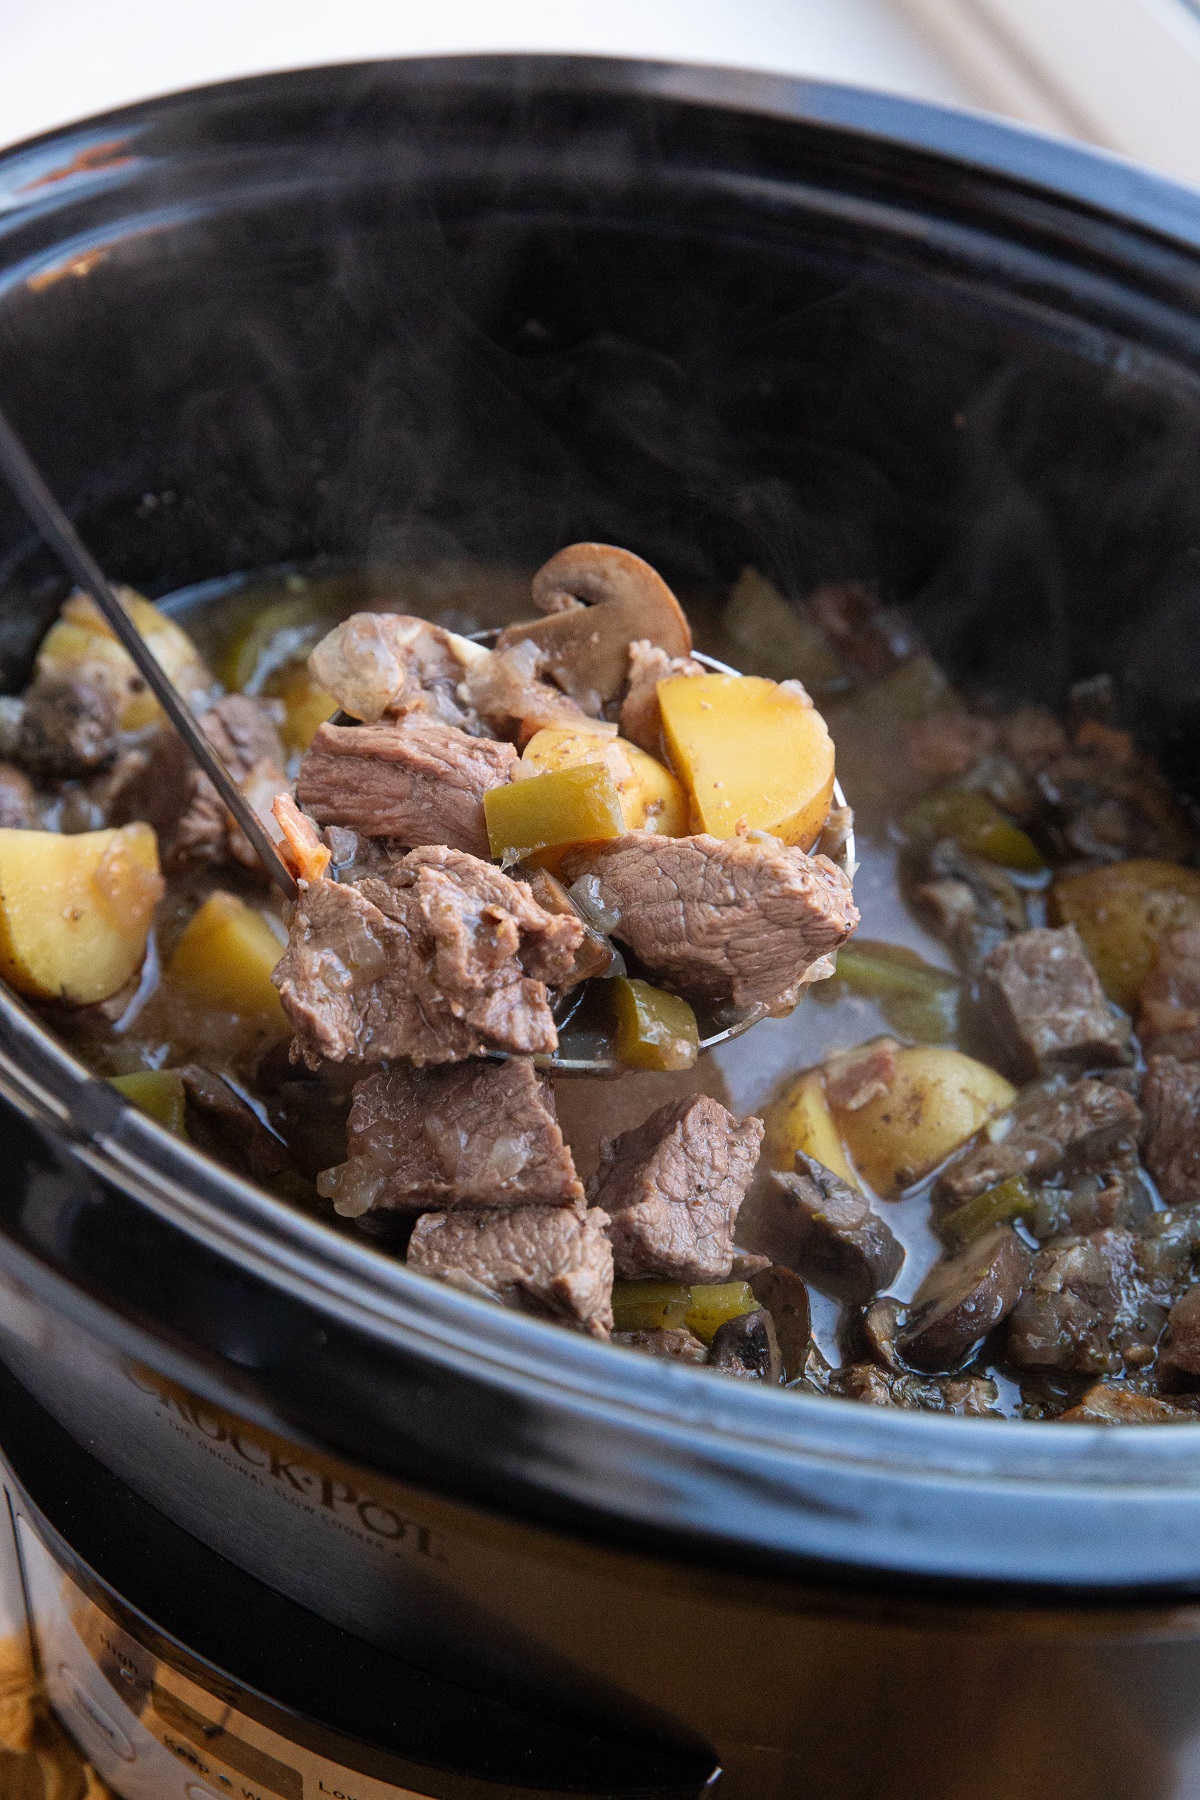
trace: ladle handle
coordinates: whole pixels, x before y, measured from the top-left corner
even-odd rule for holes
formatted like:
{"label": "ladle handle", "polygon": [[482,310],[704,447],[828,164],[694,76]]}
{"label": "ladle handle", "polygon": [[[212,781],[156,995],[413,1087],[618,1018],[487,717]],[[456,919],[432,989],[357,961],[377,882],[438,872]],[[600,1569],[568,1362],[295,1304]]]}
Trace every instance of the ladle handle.
{"label": "ladle handle", "polygon": [[0,469],[28,517],[77,583],[92,596],[187,747],[220,794],[222,800],[256,850],[267,871],[288,899],[296,900],[299,888],[257,815],[247,801],[189,707],[151,651],[65,513],[51,493],[11,425],[0,410]]}

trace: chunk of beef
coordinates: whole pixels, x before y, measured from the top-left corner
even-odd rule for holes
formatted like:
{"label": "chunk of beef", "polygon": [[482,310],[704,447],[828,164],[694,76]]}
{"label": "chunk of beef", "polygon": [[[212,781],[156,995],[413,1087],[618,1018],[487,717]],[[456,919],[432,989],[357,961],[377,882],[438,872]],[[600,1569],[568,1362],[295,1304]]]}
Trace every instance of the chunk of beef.
{"label": "chunk of beef", "polygon": [[1144,1159],[1164,1198],[1170,1206],[1187,1205],[1200,1200],[1200,1064],[1182,1062],[1173,1056],[1151,1056],[1142,1088],[1142,1105],[1145,1117]]}
{"label": "chunk of beef", "polygon": [[523,745],[540,729],[553,726],[578,727],[583,721],[594,731],[597,723],[575,701],[542,677],[547,658],[535,641],[525,640],[495,651],[468,671],[463,690],[482,723],[483,728],[496,737],[509,738]]}
{"label": "chunk of beef", "polygon": [[282,1138],[269,1126],[246,1097],[222,1075],[197,1065],[186,1065],[179,1072],[185,1092],[185,1118],[189,1136],[199,1148],[259,1181],[281,1174],[291,1166],[288,1150]]}
{"label": "chunk of beef", "polygon": [[[216,789],[194,762],[185,744],[171,728],[163,727],[146,746],[137,746],[121,757],[108,786],[104,810],[113,825],[144,818],[158,833],[161,859],[166,867],[214,864],[233,858],[258,873],[261,869],[261,859],[229,815]],[[199,721],[241,791],[266,824],[272,826],[271,807],[276,796],[290,787],[285,773],[286,753],[277,731],[274,704],[235,694],[222,697]]]}
{"label": "chunk of beef", "polygon": [[1138,1234],[1137,1261],[1140,1272],[1153,1297],[1169,1304],[1177,1297],[1182,1287],[1190,1283],[1196,1260],[1200,1253],[1200,1206],[1192,1205],[1173,1209],[1150,1212],[1142,1221]]}
{"label": "chunk of beef", "polygon": [[309,669],[320,687],[336,699],[340,708],[352,717],[371,724],[387,716],[421,713],[450,725],[472,729],[474,722],[470,706],[458,694],[471,663],[487,659],[487,652],[425,620],[401,614],[366,612],[353,615],[329,632],[309,655]]}
{"label": "chunk of beef", "polygon": [[975,1348],[1016,1306],[1029,1273],[1031,1256],[1012,1228],[999,1225],[952,1255],[941,1257],[928,1272],[914,1295],[905,1321],[895,1339],[898,1354],[909,1366],[928,1371],[953,1370],[967,1360]]}
{"label": "chunk of beef", "polygon": [[1142,1114],[1130,1093],[1104,1081],[1086,1078],[1068,1084],[1057,1080],[1032,1086],[1020,1095],[1011,1112],[992,1122],[940,1176],[934,1190],[935,1208],[942,1215],[1012,1176],[1023,1175],[1039,1180],[1134,1168]]}
{"label": "chunk of beef", "polygon": [[663,755],[661,714],[657,692],[657,682],[672,675],[699,675],[705,672],[702,664],[689,657],[670,656],[666,650],[649,639],[636,639],[630,643],[628,684],[619,714],[619,728],[622,736],[657,758]]}
{"label": "chunk of beef", "polygon": [[703,834],[675,839],[637,831],[569,854],[562,874],[569,884],[581,876],[596,875],[600,903],[617,921],[612,934],[629,946],[646,968],[689,998],[787,1009],[809,973],[843,943],[859,922],[848,879],[833,863],[770,839],[735,838],[722,841]]}
{"label": "chunk of beef", "polygon": [[35,791],[27,776],[12,764],[0,762],[0,828],[13,829],[30,829],[38,825],[38,809]]}
{"label": "chunk of beef", "polygon": [[915,646],[905,623],[896,611],[883,607],[871,588],[859,581],[820,584],[809,596],[808,605],[817,623],[842,658],[862,677],[869,680],[884,677],[911,655]]}
{"label": "chunk of beef", "polygon": [[662,1328],[630,1331],[614,1331],[610,1340],[614,1343],[652,1356],[701,1364],[707,1363],[709,1351],[706,1345],[685,1328]]}
{"label": "chunk of beef", "polygon": [[406,1055],[416,1064],[450,1062],[498,1050],[521,1055],[549,1053],[558,1046],[546,988],[567,976],[583,934],[577,921],[549,915],[534,903],[527,886],[470,856],[441,846],[426,846],[392,863],[386,880],[370,875],[355,885],[321,880],[303,890],[292,920],[288,947],[272,976],[296,1032],[298,1053],[314,1068],[323,1059],[377,1061]]}
{"label": "chunk of beef", "polygon": [[1078,727],[1069,750],[1040,764],[1036,782],[1050,819],[1056,824],[1067,849],[1094,862],[1119,861],[1129,857],[1148,857],[1185,862],[1193,849],[1193,834],[1176,800],[1156,763],[1136,750],[1127,734],[1088,720]]}
{"label": "chunk of beef", "polygon": [[715,1282],[727,1279],[731,1270],[735,1221],[758,1157],[764,1128],[761,1120],[751,1117],[739,1123],[718,1101],[699,1093],[662,1107],[639,1126],[601,1144],[601,1161],[587,1191],[590,1204],[603,1207],[611,1217],[616,1271],[627,1277],[652,1276],[680,1281]]}
{"label": "chunk of beef", "polygon": [[1192,925],[1168,933],[1159,948],[1156,966],[1143,982],[1139,994],[1137,1030],[1145,1055],[1171,1055],[1185,1062],[1200,1062],[1200,926]]}
{"label": "chunk of beef", "polygon": [[907,726],[905,734],[905,746],[909,761],[918,773],[933,780],[950,781],[964,776],[995,748],[998,738],[998,727],[993,721],[961,710],[934,713]]}
{"label": "chunk of beef", "polygon": [[892,1038],[881,1037],[844,1051],[834,1051],[828,1054],[823,1065],[824,1090],[829,1105],[836,1110],[858,1111],[873,1099],[885,1096],[891,1089],[896,1078],[898,1045]]}
{"label": "chunk of beef", "polygon": [[1024,1294],[1010,1317],[1007,1335],[1007,1356],[1021,1368],[1113,1376],[1151,1364],[1167,1310],[1149,1295],[1138,1266],[1136,1240],[1128,1230],[1113,1228],[1093,1233],[1054,1239],[1038,1253]]}
{"label": "chunk of beef", "polygon": [[771,1172],[771,1191],[765,1196],[755,1226],[755,1241],[776,1261],[794,1267],[817,1288],[849,1304],[862,1305],[894,1279],[904,1261],[904,1250],[883,1220],[872,1209],[866,1198],[813,1158],[798,1151],[795,1172]]}
{"label": "chunk of beef", "polygon": [[112,760],[117,746],[117,712],[113,697],[102,686],[80,679],[48,675],[40,675],[26,693],[13,753],[17,761],[37,777],[49,780],[83,778],[96,772]]}
{"label": "chunk of beef", "polygon": [[919,847],[906,857],[905,876],[916,908],[927,917],[932,929],[949,947],[959,965],[972,976],[978,976],[988,956],[1014,932],[1025,931],[1028,921],[1025,902],[1008,873],[962,851],[952,839],[941,839],[926,849]]}
{"label": "chunk of beef", "polygon": [[1165,1335],[1157,1360],[1156,1372],[1160,1383],[1168,1391],[1200,1388],[1200,1286],[1192,1286],[1175,1302],[1169,1313]]}
{"label": "chunk of beef", "polygon": [[783,1378],[783,1363],[772,1319],[765,1310],[760,1309],[726,1320],[714,1334],[709,1352],[709,1366],[720,1373],[737,1378],[762,1381],[778,1385]]}
{"label": "chunk of beef", "polygon": [[581,1214],[570,1208],[531,1205],[504,1209],[426,1213],[417,1220],[408,1246],[408,1266],[443,1280],[459,1274],[508,1301],[523,1304],[527,1309],[578,1326],[594,1336],[608,1339],[612,1328],[613,1260],[606,1215],[596,1207]]}
{"label": "chunk of beef", "polygon": [[784,1380],[790,1381],[803,1376],[813,1346],[809,1297],[805,1283],[793,1269],[776,1264],[751,1274],[749,1284],[754,1297],[768,1314],[774,1326],[781,1359]]}
{"label": "chunk of beef", "polygon": [[319,1177],[318,1190],[345,1216],[392,1209],[415,1213],[436,1208],[537,1203],[583,1206],[584,1191],[554,1115],[553,1089],[526,1058],[500,1062],[469,1063],[435,1070],[376,1072],[356,1085],[348,1123],[346,1162]]}
{"label": "chunk of beef", "polygon": [[996,947],[987,957],[982,970],[981,996],[1018,1080],[1128,1061],[1128,1039],[1108,1002],[1074,924],[1057,929],[1040,928],[1024,931]]}
{"label": "chunk of beef", "polygon": [[297,799],[321,825],[351,828],[362,837],[390,839],[407,848],[440,843],[487,860],[490,853],[483,801],[486,791],[508,782],[518,759],[512,745],[479,738],[421,714],[410,714],[397,724],[350,727],[321,724],[302,763],[297,783]]}
{"label": "chunk of beef", "polygon": [[1058,1422],[1106,1425],[1195,1423],[1196,1406],[1185,1401],[1172,1402],[1115,1383],[1101,1382],[1089,1387],[1076,1403],[1058,1415]]}

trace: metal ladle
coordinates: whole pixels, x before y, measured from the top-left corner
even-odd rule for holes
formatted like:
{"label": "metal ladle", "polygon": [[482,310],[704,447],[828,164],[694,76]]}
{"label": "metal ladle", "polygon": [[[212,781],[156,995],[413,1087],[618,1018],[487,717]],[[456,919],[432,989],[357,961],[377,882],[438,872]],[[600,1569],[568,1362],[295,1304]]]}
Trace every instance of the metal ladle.
{"label": "metal ladle", "polygon": [[114,590],[79,537],[70,520],[49,489],[17,435],[0,410],[0,470],[30,520],[77,584],[91,595],[166,714],[260,858],[267,872],[289,901],[298,899],[298,886],[263,825],[204,732],[194,714],[139,633]]}

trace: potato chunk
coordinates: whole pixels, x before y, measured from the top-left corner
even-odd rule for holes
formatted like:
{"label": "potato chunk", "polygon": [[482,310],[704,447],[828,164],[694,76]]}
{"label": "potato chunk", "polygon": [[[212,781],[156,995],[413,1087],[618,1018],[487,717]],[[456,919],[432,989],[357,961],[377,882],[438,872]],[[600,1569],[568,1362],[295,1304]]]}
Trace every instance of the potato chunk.
{"label": "potato chunk", "polygon": [[792,1080],[766,1109],[763,1157],[768,1168],[790,1172],[794,1170],[797,1151],[808,1155],[856,1188],[861,1185],[846,1156],[839,1133],[826,1098],[821,1069],[810,1069]]}
{"label": "potato chunk", "polygon": [[922,1178],[992,1118],[1009,1109],[1015,1097],[1015,1088],[991,1068],[957,1051],[933,1045],[897,1048],[893,1075],[886,1088],[856,1107],[831,1107],[832,1116],[856,1167],[875,1192],[890,1199]]}
{"label": "potato chunk", "polygon": [[[117,709],[117,726],[122,730],[139,730],[162,719],[161,708],[92,598],[76,591],[67,600],[60,615],[43,640],[36,659],[35,675],[84,678],[111,695]],[[208,694],[214,681],[188,634],[147,600],[128,587],[116,590],[127,612],[156,659],[187,699],[192,700]]]}
{"label": "potato chunk", "polygon": [[608,768],[617,791],[627,831],[643,830],[671,836],[685,835],[689,822],[688,798],[676,776],[658,760],[626,739],[562,727],[547,727],[535,733],[526,746],[516,772],[516,779],[582,764],[602,763]]}
{"label": "potato chunk", "polygon": [[242,1016],[276,1017],[282,1029],[286,1022],[277,990],[269,979],[286,946],[265,917],[236,896],[223,891],[213,892],[189,921],[166,969],[166,980],[214,1009]]}
{"label": "potato chunk", "polygon": [[722,839],[736,836],[740,824],[767,831],[807,851],[815,841],[830,809],[834,780],[834,747],[823,718],[797,683],[781,685],[755,676],[671,676],[657,684],[665,741],[673,765],[691,795],[695,828]]}
{"label": "potato chunk", "polygon": [[118,992],[141,967],[154,910],[165,888],[159,871],[156,833],[141,822],[113,829],[71,835],[20,829],[0,829],[0,975],[22,994],[85,1005],[100,1002]]}
{"label": "potato chunk", "polygon": [[1074,924],[1108,997],[1127,1010],[1133,1010],[1143,981],[1156,964],[1159,944],[1171,930],[1200,923],[1200,871],[1155,859],[1135,859],[1058,878],[1051,889],[1049,916],[1054,924]]}
{"label": "potato chunk", "polygon": [[591,762],[558,769],[491,788],[484,796],[484,810],[492,856],[506,865],[519,861],[553,869],[559,852],[573,845],[623,836],[625,824],[616,787],[605,764]]}

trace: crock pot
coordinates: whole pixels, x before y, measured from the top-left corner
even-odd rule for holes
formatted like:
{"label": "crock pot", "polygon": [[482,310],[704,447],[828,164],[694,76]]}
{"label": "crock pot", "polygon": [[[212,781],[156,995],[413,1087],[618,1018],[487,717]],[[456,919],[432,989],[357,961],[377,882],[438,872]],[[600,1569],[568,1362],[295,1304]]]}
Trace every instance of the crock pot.
{"label": "crock pot", "polygon": [[[363,566],[468,555],[532,566],[578,537],[626,543],[683,586],[718,590],[751,560],[797,600],[821,579],[864,578],[907,611],[963,687],[1059,702],[1073,678],[1110,670],[1128,717],[1185,789],[1200,786],[1200,195],[1096,154],[981,120],[845,89],[664,65],[520,57],[396,62],[272,76],[158,100],[16,148],[0,158],[0,398],[110,575],[162,596],[247,570],[328,557]],[[7,1179],[0,1194],[0,1434],[34,1627],[56,1705],[126,1800],[235,1791],[444,1794],[705,1792],[748,1800],[889,1795],[894,1800],[1155,1800],[1200,1792],[1200,1430],[1072,1427],[934,1417],[751,1388],[602,1346],[445,1289],[232,1176],[129,1109],[4,992],[0,1044]],[[5,685],[19,685],[64,586],[0,494],[0,658]],[[212,1738],[222,1717],[244,1763],[220,1762]],[[412,1737],[421,1711],[447,1724],[436,1744]],[[109,1745],[74,1682],[135,1754]],[[139,1754],[123,1706],[163,1753]]]}

